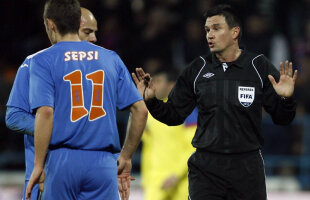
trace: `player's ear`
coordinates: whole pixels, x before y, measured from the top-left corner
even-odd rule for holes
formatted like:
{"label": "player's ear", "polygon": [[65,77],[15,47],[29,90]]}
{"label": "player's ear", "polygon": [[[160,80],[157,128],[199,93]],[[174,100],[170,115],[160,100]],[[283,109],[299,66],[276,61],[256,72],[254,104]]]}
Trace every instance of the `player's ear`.
{"label": "player's ear", "polygon": [[236,26],[237,27],[233,27],[232,30],[232,35],[233,39],[237,39],[239,37],[240,31],[240,27]]}
{"label": "player's ear", "polygon": [[46,18],[46,21],[48,29],[52,31],[55,31],[55,27],[56,27],[54,22],[50,19]]}

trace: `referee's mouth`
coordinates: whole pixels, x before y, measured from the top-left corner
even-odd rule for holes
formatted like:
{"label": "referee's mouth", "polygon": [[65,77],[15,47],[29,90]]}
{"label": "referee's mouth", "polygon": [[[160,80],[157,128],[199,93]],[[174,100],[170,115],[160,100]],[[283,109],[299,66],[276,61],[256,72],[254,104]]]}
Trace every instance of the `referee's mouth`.
{"label": "referee's mouth", "polygon": [[210,42],[208,42],[209,47],[212,48],[214,47],[214,43]]}

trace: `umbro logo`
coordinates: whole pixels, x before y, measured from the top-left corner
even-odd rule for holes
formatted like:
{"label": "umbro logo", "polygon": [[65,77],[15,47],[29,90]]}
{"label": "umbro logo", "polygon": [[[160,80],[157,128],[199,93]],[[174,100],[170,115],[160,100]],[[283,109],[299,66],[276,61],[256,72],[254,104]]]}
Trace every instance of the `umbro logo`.
{"label": "umbro logo", "polygon": [[205,78],[210,78],[216,74],[214,74],[209,72],[205,74],[202,76]]}

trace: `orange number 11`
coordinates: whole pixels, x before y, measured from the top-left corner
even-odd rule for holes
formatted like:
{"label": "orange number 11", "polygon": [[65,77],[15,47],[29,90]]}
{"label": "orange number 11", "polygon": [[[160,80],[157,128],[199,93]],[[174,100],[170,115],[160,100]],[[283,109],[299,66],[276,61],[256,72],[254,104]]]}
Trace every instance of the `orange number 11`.
{"label": "orange number 11", "polygon": [[[75,122],[79,120],[88,114],[88,112],[84,105],[84,99],[82,84],[82,74],[80,70],[76,70],[64,76],[63,79],[70,82],[71,96],[71,122]],[[92,82],[92,98],[90,111],[89,116],[89,121],[93,121],[106,115],[106,113],[103,107],[103,94],[104,72],[102,69],[97,71],[93,72],[86,75],[86,78]]]}

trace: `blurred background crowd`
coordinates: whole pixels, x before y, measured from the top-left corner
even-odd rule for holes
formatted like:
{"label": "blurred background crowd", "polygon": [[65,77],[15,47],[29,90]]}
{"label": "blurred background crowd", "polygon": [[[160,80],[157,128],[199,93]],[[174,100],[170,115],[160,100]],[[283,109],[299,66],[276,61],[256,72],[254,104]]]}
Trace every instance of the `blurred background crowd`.
{"label": "blurred background crowd", "polygon": [[[142,67],[151,74],[160,69],[175,68],[180,72],[196,57],[209,52],[205,36],[203,12],[217,3],[229,3],[239,11],[243,25],[243,34],[241,42],[241,47],[250,51],[265,54],[275,66],[279,68],[279,63],[287,59],[292,61],[295,68],[300,71],[295,93],[298,103],[297,115],[292,125],[286,127],[274,126],[266,115],[263,121],[263,134],[266,142],[263,152],[266,164],[266,171],[268,178],[277,175],[295,177],[299,188],[304,189],[310,189],[310,85],[310,0],[280,1],[276,0],[128,0],[80,0],[82,6],[92,11],[98,22],[97,45],[116,51],[124,61],[129,71],[133,72],[136,67]],[[24,170],[24,155],[23,136],[12,132],[6,128],[5,123],[6,104],[17,69],[25,57],[42,49],[50,46],[43,24],[42,14],[44,0],[0,0],[0,17],[1,21],[0,26],[0,122],[0,170]],[[128,117],[128,111],[119,111],[118,122],[121,138],[123,138]],[[134,172],[139,174],[140,170],[139,149],[134,160]]]}

